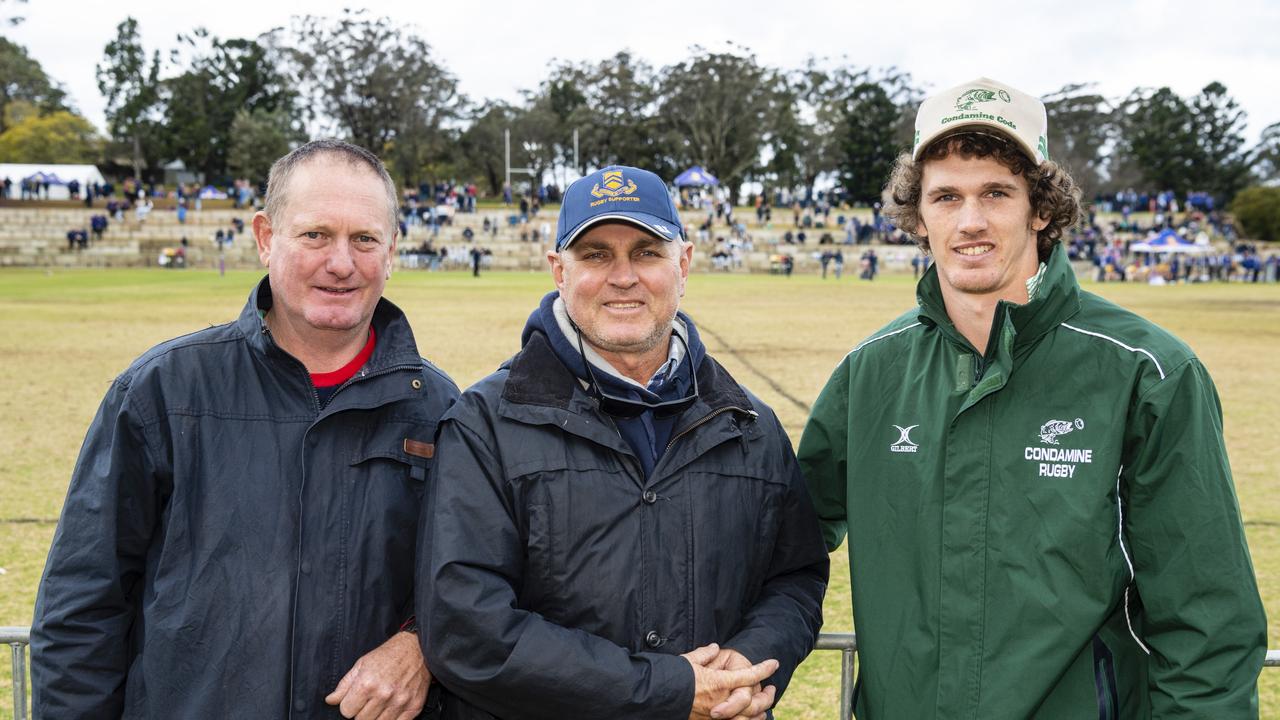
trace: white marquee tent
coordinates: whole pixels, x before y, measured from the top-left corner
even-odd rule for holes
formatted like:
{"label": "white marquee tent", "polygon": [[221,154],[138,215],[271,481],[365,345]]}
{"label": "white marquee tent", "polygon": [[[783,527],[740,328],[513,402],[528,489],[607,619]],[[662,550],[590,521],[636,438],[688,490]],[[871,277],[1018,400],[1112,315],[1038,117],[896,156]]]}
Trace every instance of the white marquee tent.
{"label": "white marquee tent", "polygon": [[96,166],[85,164],[57,164],[53,163],[33,164],[14,164],[0,164],[0,183],[7,177],[12,182],[9,197],[16,199],[20,197],[21,181],[38,173],[55,176],[59,182],[51,182],[49,188],[49,199],[68,199],[70,194],[66,184],[73,180],[79,181],[82,197],[86,186],[96,182],[105,184],[105,179]]}

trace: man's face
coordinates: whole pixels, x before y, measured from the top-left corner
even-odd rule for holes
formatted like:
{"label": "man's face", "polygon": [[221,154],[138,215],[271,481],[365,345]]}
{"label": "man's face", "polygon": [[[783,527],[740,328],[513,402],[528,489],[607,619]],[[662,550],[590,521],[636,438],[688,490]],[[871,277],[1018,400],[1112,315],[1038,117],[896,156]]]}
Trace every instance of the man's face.
{"label": "man's face", "polygon": [[1035,274],[1039,264],[1036,245],[1036,233],[1047,225],[1047,221],[1033,217],[1026,178],[1014,174],[994,158],[966,158],[953,153],[940,160],[928,160],[923,167],[919,235],[927,236],[944,292],[989,296],[1019,302],[1027,301],[1025,281]]}
{"label": "man's face", "polygon": [[272,314],[276,322],[287,325],[291,333],[304,339],[313,333],[346,332],[366,327],[390,275],[398,228],[393,226],[385,188],[377,173],[339,158],[319,157],[295,168],[285,192],[286,203],[273,222],[263,213],[256,214],[253,225],[262,262],[268,266],[273,300]]}
{"label": "man's face", "polygon": [[679,241],[668,241],[630,224],[609,222],[592,227],[561,253],[548,252],[554,278],[569,315],[581,330],[584,339],[607,357],[609,353],[638,358],[654,352],[665,353],[671,325],[684,292],[693,246]]}

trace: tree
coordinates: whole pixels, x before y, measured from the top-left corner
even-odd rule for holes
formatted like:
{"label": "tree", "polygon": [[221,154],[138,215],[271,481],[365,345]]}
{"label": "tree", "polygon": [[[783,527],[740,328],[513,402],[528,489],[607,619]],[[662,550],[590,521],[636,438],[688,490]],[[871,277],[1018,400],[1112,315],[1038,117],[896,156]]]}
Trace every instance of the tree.
{"label": "tree", "polygon": [[182,159],[189,169],[198,170],[211,177],[225,177],[228,171],[228,153],[232,143],[233,125],[241,112],[262,113],[290,126],[295,118],[295,95],[268,55],[268,50],[256,41],[245,39],[222,40],[212,36],[201,27],[178,38],[182,49],[171,52],[171,63],[188,68],[185,72],[161,82],[161,93],[165,108],[161,144],[165,157]]}
{"label": "tree", "polygon": [[1192,189],[1208,191],[1223,204],[1229,203],[1236,193],[1248,183],[1250,161],[1242,134],[1248,116],[1230,96],[1222,83],[1212,82],[1190,101],[1197,141],[1200,151],[1197,156],[1198,163],[1193,176],[1198,186]]}
{"label": "tree", "polygon": [[1166,86],[1157,90],[1137,89],[1122,103],[1122,152],[1131,157],[1142,175],[1142,179],[1154,189],[1171,190],[1182,196],[1193,187],[1194,174],[1204,165],[1196,135],[1196,120],[1194,110]]}
{"label": "tree", "polygon": [[770,148],[773,155],[769,168],[781,184],[789,187],[804,186],[811,196],[817,179],[824,174],[837,173],[852,199],[871,202],[877,199],[897,154],[910,143],[913,126],[908,110],[919,101],[920,92],[913,87],[910,76],[892,67],[875,71],[846,64],[829,67],[812,57],[804,69],[791,75],[774,130]]}
{"label": "tree", "polygon": [[761,151],[770,135],[785,81],[776,71],[760,65],[746,48],[732,47],[730,52],[714,52],[695,46],[690,59],[665,68],[660,81],[661,102],[658,115],[678,140],[672,152],[678,166],[701,165],[720,179],[736,201],[745,177],[761,166]]}
{"label": "tree", "polygon": [[818,68],[816,61],[810,58],[805,69],[787,74],[779,89],[779,96],[771,126],[769,148],[770,160],[764,172],[781,186],[790,189],[804,186],[811,197],[818,176],[836,169],[839,147],[836,129],[840,121],[840,101],[834,97],[834,75]]}
{"label": "tree", "polygon": [[289,152],[292,144],[305,140],[304,136],[294,125],[288,110],[282,108],[274,110],[238,110],[231,124],[229,145],[227,155],[227,170],[234,175],[256,182],[265,181],[271,166],[276,160]]}
{"label": "tree", "polygon": [[1280,187],[1261,187],[1255,186],[1243,190],[1236,195],[1230,207],[1246,236],[1257,240],[1272,241],[1280,240]]}
{"label": "tree", "polygon": [[1258,145],[1251,151],[1255,176],[1260,182],[1267,182],[1280,181],[1280,121],[1267,127],[1262,131]]}
{"label": "tree", "polygon": [[1042,99],[1046,107],[1050,131],[1049,146],[1051,159],[1066,168],[1081,188],[1084,198],[1092,198],[1098,191],[1103,181],[1103,169],[1107,159],[1103,151],[1115,136],[1114,110],[1104,96],[1092,91],[1090,84],[1067,84]]}
{"label": "tree", "polygon": [[1156,189],[1172,190],[1180,196],[1191,190],[1208,191],[1224,206],[1248,180],[1250,157],[1245,151],[1242,133],[1246,116],[1221,83],[1213,82],[1189,101],[1185,101],[1166,87],[1153,91],[1136,89],[1122,105],[1122,150],[1132,157],[1146,181]]}
{"label": "tree", "polygon": [[504,131],[512,127],[518,111],[506,103],[499,101],[489,101],[472,113],[468,127],[459,135],[458,149],[463,171],[471,176],[482,178],[492,195],[500,194],[505,180]]}
{"label": "tree", "polygon": [[565,140],[566,126],[563,120],[556,114],[547,100],[534,95],[528,98],[526,107],[522,108],[513,116],[510,128],[511,138],[511,162],[514,167],[528,167],[531,187],[534,191],[543,184],[544,175],[558,162],[562,162]]}
{"label": "tree", "polygon": [[562,66],[558,72],[561,79],[574,83],[583,100],[567,118],[568,130],[579,129],[580,136],[581,171],[616,164],[623,164],[646,168],[664,177],[673,177],[676,171],[671,159],[672,138],[658,116],[658,73],[649,65],[624,50],[594,65]]}
{"label": "tree", "polygon": [[96,67],[98,87],[106,100],[105,112],[111,134],[117,141],[127,141],[131,147],[131,158],[135,176],[141,181],[143,163],[155,151],[149,144],[155,134],[158,123],[156,116],[159,106],[159,76],[160,66],[159,51],[154,52],[149,64],[139,37],[136,20],[129,16],[117,26],[117,36],[104,48],[104,61]]}
{"label": "tree", "polygon": [[512,164],[530,168],[533,188],[541,187],[546,172],[557,165],[562,167],[572,162],[572,141],[573,119],[581,116],[581,111],[587,108],[587,100],[580,88],[584,78],[580,71],[570,66],[560,66],[534,92],[525,92],[526,106],[516,117],[512,129]]}
{"label": "tree", "polygon": [[6,110],[13,101],[28,101],[41,112],[49,113],[65,109],[65,92],[47,76],[39,62],[29,57],[25,48],[10,41],[0,36],[0,134],[7,129]]}
{"label": "tree", "polygon": [[91,163],[98,159],[101,149],[101,140],[92,124],[82,117],[63,110],[46,115],[30,114],[0,134],[0,162],[27,163],[68,163],[72,164]]}
{"label": "tree", "polygon": [[414,183],[431,155],[445,152],[449,141],[440,130],[460,115],[465,102],[458,92],[456,78],[432,58],[430,46],[421,37],[403,31],[400,24],[388,18],[368,19],[363,11],[346,11],[337,21],[311,16],[294,20],[293,45],[288,51],[293,71],[304,94],[310,99],[313,114],[355,143],[381,155],[390,155],[393,173],[407,183]]}
{"label": "tree", "polygon": [[879,83],[865,82],[854,87],[846,101],[844,109],[840,167],[843,183],[851,200],[872,203],[879,199],[901,147],[894,136],[901,110]]}

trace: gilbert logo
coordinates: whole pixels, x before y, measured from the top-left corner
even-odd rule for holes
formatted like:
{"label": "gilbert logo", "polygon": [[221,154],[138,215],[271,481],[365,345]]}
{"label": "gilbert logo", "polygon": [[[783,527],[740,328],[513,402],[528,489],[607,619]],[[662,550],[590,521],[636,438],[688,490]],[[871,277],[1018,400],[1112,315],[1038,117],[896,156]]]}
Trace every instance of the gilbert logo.
{"label": "gilbert logo", "polygon": [[603,174],[602,182],[596,184],[591,191],[592,196],[599,198],[612,198],[625,195],[630,195],[638,189],[633,180],[624,179],[622,171],[607,171]]}
{"label": "gilbert logo", "polygon": [[1049,420],[1042,425],[1039,431],[1039,436],[1042,442],[1052,445],[1058,445],[1058,437],[1069,433],[1076,429],[1084,429],[1084,421],[1080,418],[1076,418],[1074,422],[1063,420]]}
{"label": "gilbert logo", "polygon": [[897,453],[914,453],[918,451],[918,445],[910,439],[910,432],[920,425],[913,425],[905,427],[892,425],[899,433],[898,440],[890,445],[890,451]]}
{"label": "gilbert logo", "polygon": [[955,106],[958,111],[973,111],[975,105],[981,103],[993,102],[997,97],[1007,103],[1011,103],[1011,98],[1007,92],[1003,90],[997,92],[984,88],[973,88],[957,98]]}

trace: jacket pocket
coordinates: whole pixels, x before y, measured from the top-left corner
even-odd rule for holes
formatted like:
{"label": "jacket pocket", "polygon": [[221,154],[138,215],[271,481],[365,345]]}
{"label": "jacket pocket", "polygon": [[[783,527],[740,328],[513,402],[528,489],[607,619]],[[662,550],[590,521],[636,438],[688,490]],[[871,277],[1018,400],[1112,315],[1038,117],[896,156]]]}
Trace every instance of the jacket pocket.
{"label": "jacket pocket", "polygon": [[739,461],[719,464],[706,463],[687,470],[681,480],[687,490],[692,547],[697,549],[698,561],[691,570],[697,582],[705,588],[715,588],[714,614],[716,627],[728,633],[738,627],[741,618],[757,601],[770,572],[774,546],[780,530],[783,505],[788,487],[769,472],[769,468]]}
{"label": "jacket pocket", "polygon": [[[598,605],[600,589],[607,587],[625,595],[634,582],[635,565],[640,555],[640,514],[644,506],[643,489],[602,462],[582,461],[572,468],[565,462],[541,462],[535,470],[529,466],[509,483],[511,507],[525,544],[525,570],[520,589],[521,605],[563,625],[600,630],[601,617],[593,617],[588,609]],[[634,600],[629,597],[619,603],[625,606]]]}
{"label": "jacket pocket", "polygon": [[420,495],[429,470],[434,460],[434,425],[423,425],[419,426],[396,423],[387,423],[372,429],[352,453],[350,465],[355,467],[368,463],[370,468],[374,468],[381,462],[395,463],[387,466],[391,472],[401,474],[416,485],[415,492]]}

